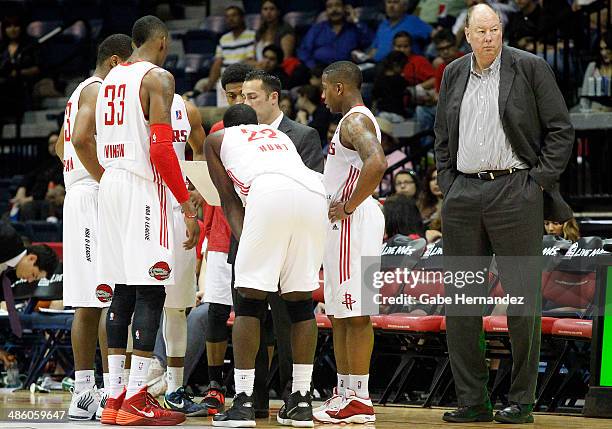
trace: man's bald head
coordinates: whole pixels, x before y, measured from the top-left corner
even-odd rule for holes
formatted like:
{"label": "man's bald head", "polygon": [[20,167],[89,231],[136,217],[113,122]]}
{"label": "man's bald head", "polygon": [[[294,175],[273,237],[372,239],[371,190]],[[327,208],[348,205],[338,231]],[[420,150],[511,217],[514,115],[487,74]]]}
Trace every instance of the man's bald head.
{"label": "man's bald head", "polygon": [[347,61],[340,61],[333,63],[323,70],[323,79],[324,79],[331,83],[339,83],[359,89],[361,88],[362,80],[362,73],[358,66],[351,62]]}
{"label": "man's bald head", "polygon": [[496,15],[501,24],[502,20],[500,12],[485,2],[480,4],[476,4],[468,9],[466,18],[466,22],[465,26],[469,27],[473,19],[477,20],[482,17],[487,17],[492,14]]}

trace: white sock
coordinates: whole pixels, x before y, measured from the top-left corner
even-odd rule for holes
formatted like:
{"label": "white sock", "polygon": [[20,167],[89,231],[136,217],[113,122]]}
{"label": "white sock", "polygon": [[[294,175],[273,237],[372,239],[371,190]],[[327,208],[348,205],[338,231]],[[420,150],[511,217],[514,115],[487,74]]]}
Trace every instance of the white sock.
{"label": "white sock", "polygon": [[125,384],[124,371],[124,367],[126,358],[125,355],[108,355],[109,377],[109,381],[108,385],[109,391],[109,397],[116,399],[121,393]]}
{"label": "white sock", "polygon": [[293,364],[293,370],[292,393],[298,391],[304,395],[310,391],[311,379],[312,378],[313,364]]}
{"label": "white sock", "polygon": [[243,392],[250,397],[253,393],[254,384],[255,376],[255,368],[251,369],[235,369],[234,380],[235,378],[235,389],[236,395]]}
{"label": "white sock", "polygon": [[368,389],[369,374],[364,375],[350,375],[350,379],[349,388],[356,392],[357,396],[363,399],[369,399],[369,387]]}
{"label": "white sock", "polygon": [[110,386],[110,374],[108,373],[103,373],[103,388],[108,389]]}
{"label": "white sock", "polygon": [[74,393],[78,394],[82,392],[93,388],[95,384],[95,379],[94,370],[79,370],[75,372],[75,384]]}
{"label": "white sock", "polygon": [[338,395],[343,396],[345,393],[347,388],[349,387],[350,377],[349,375],[345,375],[337,373],[337,391]]}
{"label": "white sock", "polygon": [[167,393],[175,392],[179,388],[183,386],[183,381],[184,367],[173,367],[167,366]]}
{"label": "white sock", "polygon": [[131,367],[130,372],[126,396],[126,400],[138,393],[146,384],[149,366],[152,358],[143,357],[135,355],[132,355]]}

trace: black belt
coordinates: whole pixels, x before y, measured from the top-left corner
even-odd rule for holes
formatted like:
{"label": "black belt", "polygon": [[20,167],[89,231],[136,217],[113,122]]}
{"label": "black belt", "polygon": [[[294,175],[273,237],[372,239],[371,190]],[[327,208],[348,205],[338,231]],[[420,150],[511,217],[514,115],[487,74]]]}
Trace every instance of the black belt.
{"label": "black belt", "polygon": [[515,173],[516,172],[524,170],[525,169],[509,168],[511,169],[498,170],[480,171],[482,172],[474,173],[470,174],[462,173],[465,177],[470,178],[476,178],[482,180],[494,180],[499,177]]}

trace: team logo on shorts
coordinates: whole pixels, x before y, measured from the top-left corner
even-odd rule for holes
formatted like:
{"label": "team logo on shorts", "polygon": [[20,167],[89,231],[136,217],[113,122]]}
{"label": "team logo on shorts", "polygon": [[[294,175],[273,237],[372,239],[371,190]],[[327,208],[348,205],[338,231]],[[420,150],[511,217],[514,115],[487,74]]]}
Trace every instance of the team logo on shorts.
{"label": "team logo on shorts", "polygon": [[96,296],[99,301],[105,303],[109,302],[112,300],[113,292],[112,288],[109,285],[105,284],[101,284],[96,287]]}
{"label": "team logo on shorts", "polygon": [[167,280],[170,276],[171,270],[168,263],[164,261],[159,261],[152,266],[149,270],[149,275],[157,280]]}
{"label": "team logo on shorts", "polygon": [[354,305],[357,301],[352,298],[352,294],[351,294],[347,292],[344,295],[344,300],[340,303],[344,305],[345,305],[348,310],[352,311],[353,309],[353,303]]}

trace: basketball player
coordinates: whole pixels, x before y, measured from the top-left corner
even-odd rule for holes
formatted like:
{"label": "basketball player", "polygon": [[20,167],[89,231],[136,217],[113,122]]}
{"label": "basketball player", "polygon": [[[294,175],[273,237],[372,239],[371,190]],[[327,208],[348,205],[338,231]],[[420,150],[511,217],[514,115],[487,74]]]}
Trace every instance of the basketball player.
{"label": "basketball player", "polygon": [[[232,271],[231,264],[227,263],[231,232],[221,207],[206,205],[205,209],[206,213],[205,219],[210,229],[207,251],[207,269],[204,282],[205,286],[203,302],[209,302],[208,323],[206,333],[206,349],[208,368],[208,372],[210,383],[202,401],[209,409],[209,415],[213,415],[224,410],[225,400],[225,389],[223,385],[223,366],[229,338],[227,324],[231,311],[232,301],[231,285]],[[247,64],[237,63],[228,66],[224,71],[221,78],[221,83],[225,93],[227,101],[230,106],[243,102],[242,86],[247,74],[254,69]],[[224,128],[223,121],[219,121],[211,127],[211,134]]]}
{"label": "basketball player", "polygon": [[98,181],[89,174],[79,159],[72,140],[78,119],[79,127],[93,129],[95,105],[98,92],[103,80],[111,69],[127,59],[132,54],[131,37],[121,34],[115,34],[107,38],[99,45],[95,70],[92,76],[80,83],[69,98],[65,111],[64,121],[56,147],[58,155],[63,160],[66,191],[64,210],[63,248],[64,252],[63,291],[64,304],[76,308],[72,326],[71,337],[75,366],[75,384],[68,415],[71,420],[89,420],[95,417],[100,418],[107,395],[104,389],[96,392],[94,372],[97,341],[99,336],[103,363],[104,387],[108,386],[108,376],[105,316],[112,297],[112,287],[98,284],[96,278],[98,227]]}
{"label": "basketball player", "polygon": [[261,319],[267,309],[266,298],[268,292],[280,292],[288,307],[292,326],[293,374],[292,392],[279,412],[277,419],[281,424],[305,427],[313,427],[310,387],[317,333],[312,304],[312,291],[318,288],[318,273],[323,255],[326,225],[325,191],[318,174],[307,168],[302,161],[292,141],[285,134],[266,125],[257,125],[257,114],[250,106],[238,104],[229,108],[223,118],[226,129],[210,135],[206,141],[205,152],[211,177],[220,194],[224,211],[235,237],[240,241],[235,264],[235,286],[241,297],[235,304],[236,319],[233,328],[236,396],[230,409],[213,417],[213,425],[227,427],[255,427],[255,415],[253,393],[255,377],[255,360],[259,348]]}
{"label": "basketball player", "polygon": [[[148,394],[145,383],[166,296],[165,285],[174,285],[176,272],[174,242],[174,229],[171,224],[172,208],[169,191],[173,194],[183,211],[187,234],[184,249],[193,249],[199,237],[195,211],[191,203],[172,143],[171,110],[174,94],[174,80],[171,74],[159,67],[166,58],[169,40],[167,27],[155,16],[145,16],[136,21],[132,30],[132,39],[135,49],[131,57],[108,74],[99,92],[96,108],[97,156],[104,171],[99,190],[99,251],[98,275],[100,283],[115,284],[114,294],[107,318],[110,384],[110,395],[102,415],[102,423],[128,425],[174,425],[185,421],[185,414],[164,409]],[[122,382],[128,331],[132,316],[133,353],[127,391]]]}
{"label": "basketball player", "polygon": [[[187,234],[181,211],[181,206],[173,195],[171,195],[175,239],[174,244],[175,268],[175,285],[166,285],[166,296],[164,306],[162,322],[162,332],[166,347],[167,361],[167,387],[164,398],[163,404],[166,408],[184,413],[188,416],[208,415],[207,407],[193,402],[183,388],[184,362],[187,344],[187,331],[186,308],[194,306],[196,291],[196,256],[194,248],[187,250],[182,248],[182,243],[178,238],[183,237]],[[185,160],[186,142],[192,148],[194,160],[202,160],[205,135],[199,110],[193,103],[183,100],[180,95],[174,94],[171,110],[171,119],[173,135],[173,147],[178,159]],[[186,176],[184,180],[187,185]]]}
{"label": "basketball player", "polygon": [[322,78],[324,101],[331,112],[344,114],[329,146],[323,181],[325,186],[329,205],[329,227],[323,265],[326,313],[332,322],[335,359],[338,372],[338,384],[334,396],[314,412],[315,420],[328,423],[370,423],[376,420],[368,389],[369,369],[374,336],[366,303],[362,301],[362,288],[361,269],[362,257],[379,257],[384,233],[384,216],[372,196],[387,167],[386,159],[381,144],[381,133],[373,114],[364,106],[360,90],[362,79],[361,71],[354,63],[341,61],[332,64],[325,69]]}

